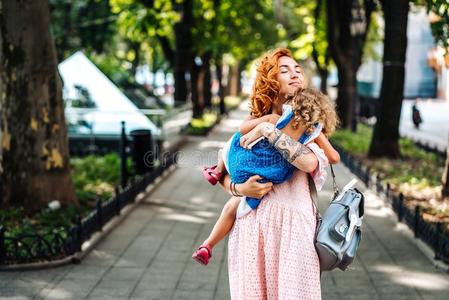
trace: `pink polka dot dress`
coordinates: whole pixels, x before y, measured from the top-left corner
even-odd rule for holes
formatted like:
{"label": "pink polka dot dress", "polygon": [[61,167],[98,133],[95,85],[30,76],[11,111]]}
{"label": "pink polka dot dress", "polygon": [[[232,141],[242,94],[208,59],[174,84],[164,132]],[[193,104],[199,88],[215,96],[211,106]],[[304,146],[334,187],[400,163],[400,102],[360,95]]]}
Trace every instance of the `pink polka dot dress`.
{"label": "pink polka dot dress", "polygon": [[[284,300],[293,299],[321,299],[320,276],[320,269],[318,257],[314,247],[314,239],[316,223],[315,212],[309,192],[307,174],[297,169],[289,181],[274,186],[272,191],[266,195],[257,209],[242,217],[237,219],[229,237],[228,263],[229,271],[229,279],[232,299],[280,299]],[[312,143],[308,145],[318,157],[319,166],[312,176],[318,189],[320,189],[326,177],[326,172],[324,168],[328,162],[321,149]]]}

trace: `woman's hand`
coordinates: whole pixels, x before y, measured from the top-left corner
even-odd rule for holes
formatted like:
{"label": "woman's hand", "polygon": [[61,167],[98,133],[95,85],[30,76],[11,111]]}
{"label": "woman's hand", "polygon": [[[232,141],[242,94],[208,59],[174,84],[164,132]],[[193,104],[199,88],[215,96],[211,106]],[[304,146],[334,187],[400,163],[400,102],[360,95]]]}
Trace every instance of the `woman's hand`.
{"label": "woman's hand", "polygon": [[258,141],[265,137],[266,133],[267,132],[271,132],[274,130],[274,126],[272,123],[268,122],[263,122],[259,124],[249,132],[241,137],[240,140],[240,144],[243,148],[247,149],[251,149]]}
{"label": "woman's hand", "polygon": [[259,184],[258,180],[263,179],[258,175],[253,175],[255,176],[250,177],[247,181],[241,184],[236,184],[236,192],[239,194],[249,197],[260,199],[266,194],[270,191],[271,191],[273,186],[272,182],[260,183]]}

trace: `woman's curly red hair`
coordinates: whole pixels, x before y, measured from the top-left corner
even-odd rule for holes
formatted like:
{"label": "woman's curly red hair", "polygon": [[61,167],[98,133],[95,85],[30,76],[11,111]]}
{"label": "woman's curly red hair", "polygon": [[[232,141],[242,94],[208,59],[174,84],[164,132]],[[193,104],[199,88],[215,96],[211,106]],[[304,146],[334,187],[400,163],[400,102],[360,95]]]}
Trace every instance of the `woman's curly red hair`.
{"label": "woman's curly red hair", "polygon": [[251,115],[258,118],[271,112],[272,104],[276,102],[279,96],[280,85],[276,78],[279,72],[279,66],[278,62],[280,57],[286,56],[294,59],[291,51],[285,48],[278,48],[268,52],[261,57],[257,70],[256,78],[254,83],[252,95],[250,99],[250,105]]}

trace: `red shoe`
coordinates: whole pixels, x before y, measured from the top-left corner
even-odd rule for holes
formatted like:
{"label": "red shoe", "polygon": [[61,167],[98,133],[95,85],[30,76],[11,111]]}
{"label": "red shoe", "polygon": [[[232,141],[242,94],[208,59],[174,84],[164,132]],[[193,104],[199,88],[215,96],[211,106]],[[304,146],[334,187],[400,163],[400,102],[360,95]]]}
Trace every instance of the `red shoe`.
{"label": "red shoe", "polygon": [[192,258],[202,265],[207,265],[209,261],[212,256],[212,250],[210,246],[206,244],[205,244],[203,245],[202,245],[193,253]]}
{"label": "red shoe", "polygon": [[204,167],[203,170],[203,174],[207,181],[208,180],[212,185],[216,185],[219,180],[221,179],[222,173],[216,170],[217,166],[216,164],[215,166],[209,167]]}

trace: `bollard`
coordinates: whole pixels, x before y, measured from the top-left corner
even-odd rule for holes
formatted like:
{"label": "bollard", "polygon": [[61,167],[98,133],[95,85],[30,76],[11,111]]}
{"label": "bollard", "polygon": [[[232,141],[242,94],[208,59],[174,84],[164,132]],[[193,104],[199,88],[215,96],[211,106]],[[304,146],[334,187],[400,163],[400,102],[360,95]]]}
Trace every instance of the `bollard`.
{"label": "bollard", "polygon": [[127,163],[127,155],[126,153],[127,141],[125,129],[125,123],[123,120],[121,123],[122,127],[121,132],[120,153],[120,163],[121,169],[120,167],[121,173],[121,184],[122,188],[125,188],[127,183],[128,178]]}
{"label": "bollard", "polygon": [[131,131],[130,135],[132,136],[132,156],[134,165],[135,173],[141,175],[145,173],[153,170],[154,164],[154,148],[152,135],[151,130],[141,129]]}

